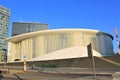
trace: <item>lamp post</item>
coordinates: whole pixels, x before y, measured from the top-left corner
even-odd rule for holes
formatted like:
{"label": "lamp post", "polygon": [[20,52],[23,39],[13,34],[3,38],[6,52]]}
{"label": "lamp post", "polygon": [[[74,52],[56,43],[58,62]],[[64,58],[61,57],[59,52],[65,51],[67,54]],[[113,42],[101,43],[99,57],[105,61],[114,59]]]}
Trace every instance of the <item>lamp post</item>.
{"label": "lamp post", "polygon": [[95,61],[92,50],[92,47],[91,42],[87,47],[88,53],[88,57],[92,58],[92,62],[93,66],[92,64],[93,68],[94,80],[96,80],[96,70]]}

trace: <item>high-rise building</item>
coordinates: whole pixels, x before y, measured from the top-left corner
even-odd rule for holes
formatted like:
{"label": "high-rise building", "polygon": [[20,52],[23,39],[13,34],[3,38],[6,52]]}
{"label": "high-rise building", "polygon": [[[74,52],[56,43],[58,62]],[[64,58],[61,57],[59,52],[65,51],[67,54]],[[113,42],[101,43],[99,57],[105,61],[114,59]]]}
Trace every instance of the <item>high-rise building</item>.
{"label": "high-rise building", "polygon": [[0,62],[2,62],[6,61],[7,53],[6,54],[7,48],[7,42],[5,40],[8,36],[8,29],[10,17],[10,13],[9,9],[6,8],[2,6],[0,6]]}
{"label": "high-rise building", "polygon": [[18,35],[31,32],[42,30],[47,30],[48,28],[48,24],[44,24],[35,22],[13,22],[12,27],[12,36]]}

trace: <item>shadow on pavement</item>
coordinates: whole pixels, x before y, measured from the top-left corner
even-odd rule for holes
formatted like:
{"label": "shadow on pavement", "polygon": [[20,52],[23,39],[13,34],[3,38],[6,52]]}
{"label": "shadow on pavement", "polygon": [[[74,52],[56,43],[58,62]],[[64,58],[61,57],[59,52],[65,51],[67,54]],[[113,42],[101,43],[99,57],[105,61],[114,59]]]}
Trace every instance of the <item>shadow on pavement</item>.
{"label": "shadow on pavement", "polygon": [[20,80],[24,80],[22,79],[16,74],[12,74],[15,76]]}
{"label": "shadow on pavement", "polygon": [[2,80],[3,77],[2,72],[0,69],[0,80]]}

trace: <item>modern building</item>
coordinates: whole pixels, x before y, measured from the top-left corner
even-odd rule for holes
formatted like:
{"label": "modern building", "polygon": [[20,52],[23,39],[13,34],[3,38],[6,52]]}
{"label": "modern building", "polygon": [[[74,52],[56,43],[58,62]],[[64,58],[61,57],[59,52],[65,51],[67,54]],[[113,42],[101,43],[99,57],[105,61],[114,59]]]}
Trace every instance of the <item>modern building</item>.
{"label": "modern building", "polygon": [[38,61],[45,60],[51,60],[62,59],[73,58],[84,57],[88,57],[87,49],[87,45],[92,44],[93,51],[93,55],[96,56],[109,56],[114,54],[113,49],[113,43],[112,45],[113,38],[110,34],[103,32],[98,31],[98,30],[80,29],[59,29],[57,30],[46,30],[33,32],[12,37],[7,39],[7,40],[10,44],[8,54],[9,52],[9,57],[8,62],[13,62],[16,60],[24,61],[23,60],[25,55],[26,57],[26,59],[31,61],[38,60]]}
{"label": "modern building", "polygon": [[39,23],[35,22],[13,22],[12,27],[12,36],[18,35],[31,32],[42,30],[47,30],[48,28],[48,24]]}
{"label": "modern building", "polygon": [[4,62],[6,59],[6,54],[7,46],[7,42],[5,42],[5,40],[8,36],[8,30],[10,17],[10,13],[9,9],[6,8],[2,6],[0,6],[0,62]]}

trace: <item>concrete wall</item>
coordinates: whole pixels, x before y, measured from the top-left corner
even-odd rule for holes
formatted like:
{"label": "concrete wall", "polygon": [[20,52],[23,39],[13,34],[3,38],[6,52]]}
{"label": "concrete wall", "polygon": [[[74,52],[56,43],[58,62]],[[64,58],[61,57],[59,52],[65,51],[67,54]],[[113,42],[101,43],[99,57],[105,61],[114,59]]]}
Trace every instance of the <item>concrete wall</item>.
{"label": "concrete wall", "polygon": [[[51,67],[55,68],[56,67],[74,67],[78,68],[76,67],[81,68],[93,68],[92,58],[88,57],[83,57],[85,58],[77,58],[65,59],[53,60],[39,61],[27,61],[27,67],[32,67],[34,65],[36,67],[45,67],[43,68],[47,67],[49,68]],[[95,62],[96,69],[97,68],[120,68],[120,56],[118,55],[114,55],[116,56],[112,56],[102,57],[105,59],[103,59],[99,57],[100,58],[96,57],[94,58]],[[23,68],[23,64],[24,66],[23,62],[10,62],[6,64],[8,67],[11,66],[16,66],[21,67]],[[0,63],[0,66],[4,66],[5,65],[4,63]],[[14,67],[16,68],[18,67]],[[108,60],[105,60],[106,59]],[[117,63],[119,64],[116,64]]]}

